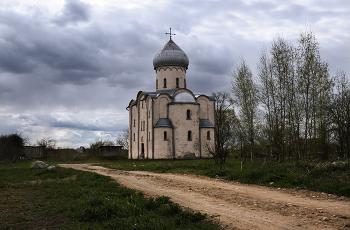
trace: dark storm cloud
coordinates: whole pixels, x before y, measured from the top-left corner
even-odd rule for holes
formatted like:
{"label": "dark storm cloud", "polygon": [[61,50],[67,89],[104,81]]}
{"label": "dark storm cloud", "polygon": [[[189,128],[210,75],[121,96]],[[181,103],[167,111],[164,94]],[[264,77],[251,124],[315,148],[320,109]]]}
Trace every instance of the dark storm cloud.
{"label": "dark storm cloud", "polygon": [[[7,94],[11,101],[4,102],[22,109],[28,108],[49,108],[53,106],[75,106],[72,102],[89,107],[88,102],[92,104],[96,101],[104,101],[104,103],[97,103],[94,107],[106,107],[113,98],[106,99],[99,93],[105,91],[108,86],[139,89],[141,85],[149,84],[149,73],[153,73],[152,62],[153,54],[149,55],[151,47],[155,47],[154,38],[139,34],[145,31],[146,26],[133,21],[129,24],[121,27],[115,31],[96,23],[90,24],[83,28],[52,27],[39,18],[21,14],[2,12],[1,16],[12,20],[2,20],[2,25],[6,26],[6,32],[0,41],[0,49],[4,51],[0,53],[0,71],[8,75],[1,74],[0,79],[7,82],[6,78],[11,78],[12,83],[7,85],[6,91],[1,91],[0,95]],[[86,89],[71,89],[64,91],[66,84],[72,84],[76,86],[90,85],[91,90],[98,94],[85,94]]]}
{"label": "dark storm cloud", "polygon": [[6,44],[1,44],[0,47],[4,47],[5,48],[1,50],[0,55],[0,69],[5,72],[9,72],[19,74],[28,73],[32,72],[35,68],[35,66],[33,62],[25,57],[26,56],[21,56],[21,52],[16,52],[18,48],[12,49],[7,49]]}
{"label": "dark storm cloud", "polygon": [[[350,1],[332,1],[331,7],[328,1],[317,1],[317,5],[311,6],[309,2],[275,1],[228,1],[224,0],[208,1],[166,1],[161,4],[140,1],[138,5],[128,5],[136,2],[125,1],[123,4],[103,1],[98,4],[67,0],[57,8],[48,2],[40,6],[17,7],[15,3],[0,4],[0,117],[1,131],[23,131],[36,140],[42,135],[50,136],[67,145],[82,145],[97,137],[111,137],[128,126],[128,113],[125,109],[131,99],[135,98],[139,90],[155,90],[155,73],[152,63],[153,57],[169,39],[165,34],[171,26],[176,35],[172,38],[189,55],[190,63],[187,73],[188,88],[197,93],[210,94],[214,91],[229,91],[231,74],[237,58],[242,54],[254,73],[260,51],[264,43],[267,47],[278,33],[283,34],[287,39],[295,41],[296,36],[305,23],[317,29],[316,35],[322,38],[321,46],[325,45],[323,54],[329,58],[330,69],[342,67],[347,59],[350,41],[348,33],[341,36],[339,31],[344,31],[338,23],[338,18],[349,22],[348,10],[350,6]],[[347,38],[348,48],[343,47]],[[344,22],[343,27],[350,28]],[[44,6],[51,6],[49,10]]]}
{"label": "dark storm cloud", "polygon": [[117,127],[112,126],[107,124],[102,125],[100,124],[91,124],[83,123],[76,120],[68,121],[62,121],[54,120],[56,121],[52,121],[48,124],[52,127],[64,128],[71,129],[79,130],[92,131],[117,131]]}
{"label": "dark storm cloud", "polygon": [[54,23],[60,26],[65,26],[68,24],[75,24],[79,22],[85,22],[89,21],[91,12],[90,11],[90,6],[87,4],[78,0],[66,0],[65,5],[61,13],[55,17],[52,21]]}

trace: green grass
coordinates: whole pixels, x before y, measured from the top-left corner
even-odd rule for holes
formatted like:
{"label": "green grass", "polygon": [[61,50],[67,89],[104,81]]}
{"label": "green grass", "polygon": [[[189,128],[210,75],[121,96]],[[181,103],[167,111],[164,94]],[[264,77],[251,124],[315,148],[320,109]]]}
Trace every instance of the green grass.
{"label": "green grass", "polygon": [[93,173],[57,167],[57,172],[49,172],[45,170],[30,170],[31,162],[20,162],[15,164],[11,163],[0,163],[0,229],[33,229],[44,228],[71,229],[219,229],[218,226],[206,220],[206,215],[182,210],[180,206],[171,202],[169,197],[145,198],[142,194],[118,185],[108,177]]}
{"label": "green grass", "polygon": [[113,157],[103,157],[99,156],[101,157],[94,157],[89,159],[79,158],[79,157],[67,160],[63,160],[58,158],[49,158],[46,160],[44,161],[51,165],[56,164],[87,164],[96,163],[100,164],[109,163],[113,163],[117,161],[124,161],[128,162],[127,157],[121,157],[117,156]]}
{"label": "green grass", "polygon": [[243,183],[275,187],[292,188],[304,188],[309,190],[329,193],[341,196],[350,197],[350,168],[348,164],[338,164],[336,167],[329,162],[311,162],[313,163],[303,162],[299,163],[293,162],[280,163],[268,162],[265,165],[263,159],[255,159],[254,162],[248,161],[242,164],[241,170],[241,159],[231,159],[222,167],[215,165],[213,159],[200,159],[196,160],[123,160],[108,164],[104,164],[105,167],[109,167],[115,169],[139,171],[148,171],[160,173],[174,173],[193,174],[214,177],[218,176],[224,179],[237,181]]}

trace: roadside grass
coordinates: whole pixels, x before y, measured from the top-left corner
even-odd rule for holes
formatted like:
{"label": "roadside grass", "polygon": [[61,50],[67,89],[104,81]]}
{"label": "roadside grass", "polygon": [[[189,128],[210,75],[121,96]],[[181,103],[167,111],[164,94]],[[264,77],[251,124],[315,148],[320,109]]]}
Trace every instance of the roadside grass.
{"label": "roadside grass", "polygon": [[205,214],[183,211],[179,205],[172,203],[168,197],[146,198],[142,194],[120,186],[114,181],[108,177],[93,173],[57,167],[57,172],[50,172],[45,169],[41,170],[30,170],[31,162],[19,162],[17,163],[0,163],[0,229],[42,229],[46,228],[65,229],[219,229],[218,225],[207,220]]}
{"label": "roadside grass", "polygon": [[230,159],[224,166],[215,165],[213,159],[198,159],[194,160],[121,160],[103,166],[115,169],[137,171],[147,171],[161,173],[171,173],[192,174],[213,177],[219,177],[231,181],[235,181],[243,183],[260,185],[273,187],[290,188],[298,188],[307,189],[312,191],[323,192],[343,196],[350,197],[350,169],[349,164],[340,162],[333,164],[330,162],[291,162],[280,163],[270,162],[264,163],[264,159],[254,159],[254,162],[248,161],[245,162],[240,159]]}

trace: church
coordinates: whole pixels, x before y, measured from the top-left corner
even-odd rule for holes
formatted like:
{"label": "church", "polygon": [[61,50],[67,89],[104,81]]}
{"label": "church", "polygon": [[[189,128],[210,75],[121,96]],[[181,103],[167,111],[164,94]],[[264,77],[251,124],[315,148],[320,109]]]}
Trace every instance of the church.
{"label": "church", "polygon": [[129,146],[128,159],[176,159],[205,158],[209,156],[206,150],[209,147],[214,150],[215,142],[215,124],[214,105],[215,101],[213,97],[201,94],[196,94],[187,88],[186,83],[186,73],[189,63],[189,59],[183,50],[172,40],[171,31],[170,32],[170,39],[160,51],[155,56],[153,60],[154,69],[156,73],[155,86],[156,90],[152,92],[139,91],[135,100],[131,100],[127,108],[129,112]]}

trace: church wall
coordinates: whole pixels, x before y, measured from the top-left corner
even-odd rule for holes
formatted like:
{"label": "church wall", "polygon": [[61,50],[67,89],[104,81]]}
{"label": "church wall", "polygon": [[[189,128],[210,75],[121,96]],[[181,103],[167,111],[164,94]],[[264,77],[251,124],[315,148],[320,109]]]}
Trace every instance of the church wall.
{"label": "church wall", "polygon": [[[181,158],[185,157],[185,155],[189,154],[194,153],[196,157],[200,157],[199,146],[200,146],[199,137],[199,104],[170,104],[169,107],[169,117],[172,121],[174,127],[175,137],[175,158]],[[191,119],[187,119],[187,110],[190,110],[191,114]],[[188,140],[188,131],[191,131],[191,140]]]}
{"label": "church wall", "polygon": [[215,127],[215,101],[213,101],[209,100],[208,103],[208,118],[206,119],[209,119]]}
{"label": "church wall", "polygon": [[147,126],[146,130],[147,134],[147,154],[146,158],[148,159],[152,159],[152,126],[153,128],[152,119],[152,99],[148,98],[147,103],[147,109],[148,107],[147,116]]}
{"label": "church wall", "polygon": [[141,100],[143,101],[139,101],[139,126],[138,133],[139,131],[138,148],[138,152],[139,158],[143,159],[146,158],[147,154],[147,134],[146,129],[147,111],[147,105],[145,100]]}
{"label": "church wall", "polygon": [[[202,128],[200,129],[201,135],[201,153],[202,158],[205,158],[212,157],[212,156],[208,154],[208,149],[210,149],[214,150],[215,146],[215,133],[214,135],[215,129],[213,128]],[[208,138],[207,133],[209,130],[209,141]]]}
{"label": "church wall", "polygon": [[129,106],[129,144],[128,155],[128,159],[131,159],[132,154],[131,150],[132,151],[133,144],[132,139],[132,125],[133,117],[132,110]]}
{"label": "church wall", "polygon": [[138,157],[138,133],[139,121],[138,110],[137,106],[133,106],[130,108],[132,111],[132,119],[131,123],[132,129],[131,135],[132,143],[132,147],[131,151],[130,158],[135,159],[139,158]]}
{"label": "church wall", "polygon": [[[186,88],[185,82],[186,76],[186,70],[184,67],[170,66],[168,67],[158,67],[156,70],[156,81],[158,85],[157,91],[160,90],[164,90],[180,88]],[[179,78],[178,85],[178,87],[176,87],[176,78]],[[164,86],[164,77],[166,80],[166,89]]]}
{"label": "church wall", "polygon": [[168,98],[164,96],[160,96],[158,100],[159,100],[160,104],[159,102],[159,118],[167,118],[167,105],[169,102]]}
{"label": "church wall", "polygon": [[200,119],[208,119],[208,100],[207,98],[202,96],[202,97],[200,96],[197,100],[197,101],[200,105]]}
{"label": "church wall", "polygon": [[[158,127],[154,129],[154,145],[155,150],[154,159],[173,159],[173,150],[172,152],[173,145],[172,140],[173,142],[172,132],[172,128],[164,127]],[[164,139],[164,132],[166,132],[166,135],[167,139]]]}
{"label": "church wall", "polygon": [[152,120],[153,120],[153,125],[155,125],[158,119],[161,118],[167,118],[167,105],[170,101],[170,100],[169,96],[165,95],[161,95],[157,98],[154,98],[154,116]]}
{"label": "church wall", "polygon": [[153,125],[155,125],[157,120],[160,118],[160,102],[159,98],[154,98],[153,101],[154,99],[153,108],[153,116],[154,116],[152,120],[153,121]]}

